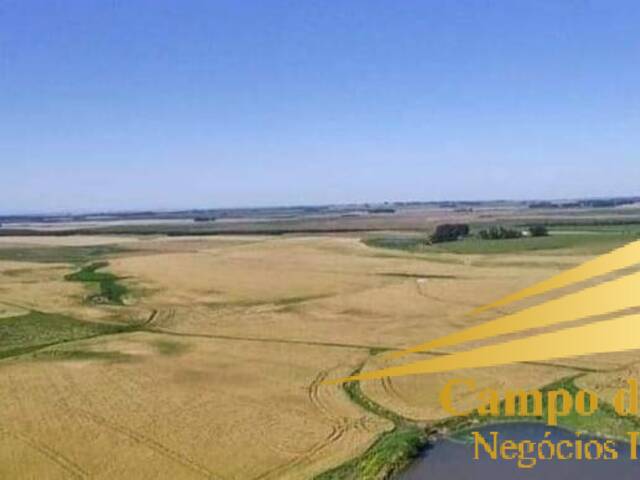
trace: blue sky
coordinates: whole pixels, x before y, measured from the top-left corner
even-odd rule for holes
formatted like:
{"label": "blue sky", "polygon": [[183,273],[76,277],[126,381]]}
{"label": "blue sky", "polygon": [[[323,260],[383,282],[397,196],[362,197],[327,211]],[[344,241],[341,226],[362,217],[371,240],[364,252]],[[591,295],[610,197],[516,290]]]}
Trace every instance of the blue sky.
{"label": "blue sky", "polygon": [[0,0],[0,213],[17,212],[280,205],[402,200],[521,198],[552,198],[640,194],[640,1],[450,1],[326,1]]}

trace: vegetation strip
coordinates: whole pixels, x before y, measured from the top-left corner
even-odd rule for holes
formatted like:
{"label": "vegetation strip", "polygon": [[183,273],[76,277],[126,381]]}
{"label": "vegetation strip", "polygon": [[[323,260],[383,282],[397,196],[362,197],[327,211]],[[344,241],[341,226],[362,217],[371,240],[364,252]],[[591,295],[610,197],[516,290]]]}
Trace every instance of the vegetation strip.
{"label": "vegetation strip", "polygon": [[125,286],[118,282],[121,278],[109,272],[99,272],[98,270],[108,266],[108,262],[98,261],[82,267],[79,271],[66,275],[65,279],[69,281],[85,282],[90,283],[97,283],[100,289],[100,293],[89,296],[89,300],[96,303],[107,303],[119,305],[124,305],[123,298],[128,294],[128,290]]}

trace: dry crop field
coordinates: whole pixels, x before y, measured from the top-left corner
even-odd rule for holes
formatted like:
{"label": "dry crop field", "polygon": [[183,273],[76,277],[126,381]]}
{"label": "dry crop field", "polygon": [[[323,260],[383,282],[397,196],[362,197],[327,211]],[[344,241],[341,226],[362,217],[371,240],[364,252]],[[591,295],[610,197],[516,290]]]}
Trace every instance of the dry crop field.
{"label": "dry crop field", "polygon": [[[341,386],[322,385],[323,380],[383,365],[378,353],[422,342],[486,319],[464,315],[474,307],[533,283],[594,256],[597,250],[565,248],[503,253],[413,252],[369,247],[354,236],[285,236],[147,237],[72,237],[4,238],[0,244],[0,478],[22,479],[117,478],[307,479],[315,477],[369,453],[378,440],[394,430],[394,419],[403,418],[425,427],[447,416],[438,406],[438,391],[449,375],[430,375],[361,383],[356,395]],[[472,373],[485,386],[540,387],[569,376],[582,375],[581,381],[607,387],[619,369],[633,369],[640,356],[633,352],[533,365],[529,364],[477,370]]]}

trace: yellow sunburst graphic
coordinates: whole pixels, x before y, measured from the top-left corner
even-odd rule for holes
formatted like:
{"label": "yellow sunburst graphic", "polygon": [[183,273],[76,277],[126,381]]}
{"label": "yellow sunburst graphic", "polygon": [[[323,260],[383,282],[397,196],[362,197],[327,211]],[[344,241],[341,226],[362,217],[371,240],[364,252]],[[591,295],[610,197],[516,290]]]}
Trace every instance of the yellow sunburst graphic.
{"label": "yellow sunburst graphic", "polygon": [[[539,361],[599,353],[617,352],[627,350],[640,349],[640,314],[630,314],[629,310],[640,307],[640,272],[633,272],[524,309],[517,312],[499,317],[446,336],[388,354],[388,358],[400,358],[411,353],[431,351],[437,348],[448,347],[473,341],[486,340],[504,335],[565,324],[594,317],[611,317],[583,325],[476,348],[439,357],[376,370],[349,377],[326,381],[326,383],[341,383],[351,381],[420,374],[502,365],[516,362]],[[634,242],[531,286],[473,310],[470,314],[476,314],[508,305],[514,302],[547,293],[640,265],[640,240]]]}

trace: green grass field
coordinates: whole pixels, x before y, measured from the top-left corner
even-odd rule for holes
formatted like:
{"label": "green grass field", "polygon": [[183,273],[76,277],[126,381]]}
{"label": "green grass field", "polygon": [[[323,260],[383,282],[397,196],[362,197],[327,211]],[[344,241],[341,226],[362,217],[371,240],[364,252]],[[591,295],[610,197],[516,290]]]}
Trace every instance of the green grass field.
{"label": "green grass field", "polygon": [[31,352],[43,347],[96,336],[132,330],[131,326],[125,325],[98,323],[83,321],[62,315],[32,311],[25,315],[0,319],[0,358],[4,358]]}
{"label": "green grass field", "polygon": [[515,253],[524,254],[535,252],[551,251],[555,253],[560,253],[564,250],[573,254],[596,254],[603,253],[640,238],[640,225],[610,225],[601,227],[558,227],[550,230],[550,235],[543,237],[525,237],[513,239],[489,240],[484,240],[472,235],[462,240],[428,245],[426,236],[409,235],[405,236],[380,236],[364,238],[362,242],[371,247],[401,250],[413,253],[491,254],[498,254]]}

